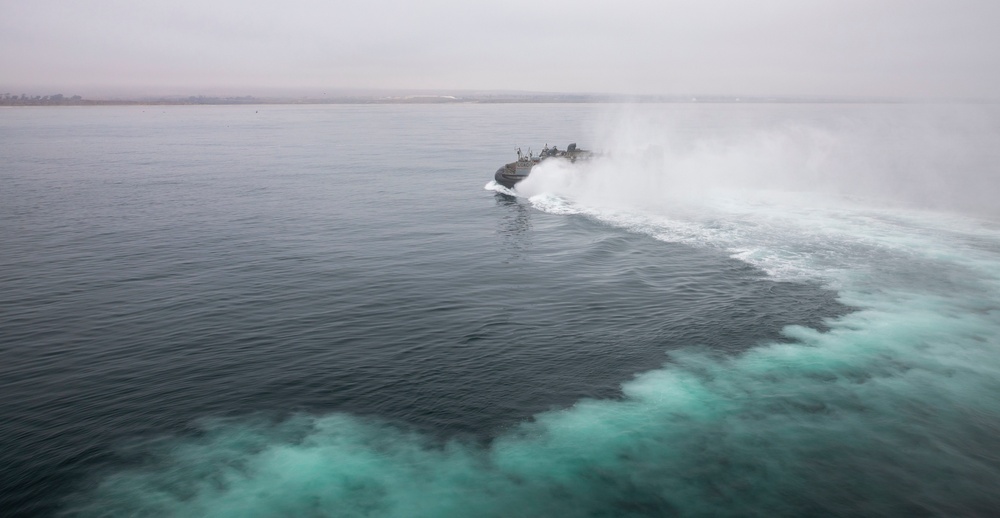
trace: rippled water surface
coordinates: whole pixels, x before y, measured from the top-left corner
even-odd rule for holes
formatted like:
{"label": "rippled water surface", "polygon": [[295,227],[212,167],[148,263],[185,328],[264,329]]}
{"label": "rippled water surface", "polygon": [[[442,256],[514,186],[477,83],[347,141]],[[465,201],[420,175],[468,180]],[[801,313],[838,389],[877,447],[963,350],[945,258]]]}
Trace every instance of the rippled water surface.
{"label": "rippled water surface", "polygon": [[606,140],[615,109],[590,105],[335,106],[26,108],[0,112],[0,239],[0,508],[13,515],[340,516],[988,515],[1000,506],[995,490],[1000,470],[1000,339],[1000,229],[982,219],[781,194],[674,196],[650,170],[739,168],[744,156],[782,155],[763,169],[815,164],[772,135],[755,149],[731,137],[758,127],[801,135],[801,124],[838,136],[838,107],[650,107],[676,124],[666,159],[619,160],[587,170],[541,170],[514,193],[483,186],[517,146]]}

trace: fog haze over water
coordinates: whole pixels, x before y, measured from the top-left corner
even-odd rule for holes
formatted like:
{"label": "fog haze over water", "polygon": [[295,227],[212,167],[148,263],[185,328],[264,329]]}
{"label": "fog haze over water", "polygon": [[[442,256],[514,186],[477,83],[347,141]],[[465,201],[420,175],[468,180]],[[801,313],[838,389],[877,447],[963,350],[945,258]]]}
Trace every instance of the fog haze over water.
{"label": "fog haze over water", "polygon": [[106,95],[329,95],[336,89],[508,90],[640,94],[813,95],[925,98],[995,98],[1000,86],[1000,37],[994,27],[1000,6],[988,0],[931,1],[919,0],[798,2],[793,0],[723,1],[528,2],[520,0],[489,5],[449,0],[415,3],[384,0],[369,2],[197,2],[190,0],[141,2],[43,0],[5,3],[0,25],[0,88],[11,93]]}

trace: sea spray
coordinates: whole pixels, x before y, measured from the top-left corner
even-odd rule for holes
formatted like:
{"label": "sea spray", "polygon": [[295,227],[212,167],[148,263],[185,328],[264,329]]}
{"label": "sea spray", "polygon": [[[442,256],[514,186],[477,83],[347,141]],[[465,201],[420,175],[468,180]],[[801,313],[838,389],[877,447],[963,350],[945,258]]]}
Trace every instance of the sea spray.
{"label": "sea spray", "polygon": [[[882,207],[931,208],[998,217],[995,194],[1000,191],[1000,175],[995,174],[1000,158],[1000,128],[995,124],[997,109],[988,105],[857,105],[848,110],[820,105],[800,107],[791,118],[770,105],[760,104],[718,111],[690,105],[608,107],[592,134],[600,159],[586,167],[594,172],[579,176],[577,184],[560,186],[560,191],[589,204],[662,205],[665,200],[704,198],[719,194],[757,190],[807,192],[869,200]],[[551,174],[543,174],[529,179],[520,191],[529,194],[552,191]]]}

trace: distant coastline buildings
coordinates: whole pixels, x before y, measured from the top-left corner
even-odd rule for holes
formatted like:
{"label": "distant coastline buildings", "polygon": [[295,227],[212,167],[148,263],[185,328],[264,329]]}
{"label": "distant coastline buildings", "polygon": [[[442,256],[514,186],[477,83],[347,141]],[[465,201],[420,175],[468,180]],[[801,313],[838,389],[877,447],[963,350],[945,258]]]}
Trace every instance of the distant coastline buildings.
{"label": "distant coastline buildings", "polygon": [[66,105],[81,104],[85,102],[81,96],[75,95],[67,97],[62,94],[56,94],[43,96],[39,95],[31,96],[23,93],[19,95],[8,93],[2,93],[0,96],[0,105],[13,106],[44,105]]}

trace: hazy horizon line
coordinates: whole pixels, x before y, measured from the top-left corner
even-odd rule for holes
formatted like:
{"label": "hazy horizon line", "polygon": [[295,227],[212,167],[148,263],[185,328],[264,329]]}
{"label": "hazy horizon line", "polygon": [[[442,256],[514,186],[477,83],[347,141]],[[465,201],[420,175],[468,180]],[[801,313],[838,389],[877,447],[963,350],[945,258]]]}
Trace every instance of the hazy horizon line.
{"label": "hazy horizon line", "polygon": [[47,102],[51,104],[144,104],[328,104],[351,103],[406,103],[519,102],[530,103],[559,102],[602,103],[657,103],[736,102],[756,103],[779,102],[826,103],[1000,103],[1000,98],[996,98],[821,94],[722,94],[700,93],[636,94],[610,92],[568,92],[502,89],[490,90],[464,89],[340,88],[321,89],[255,88],[231,88],[177,89],[173,92],[154,93],[140,88],[107,89],[102,93],[84,87],[78,88],[44,87],[22,88],[0,87],[0,104],[7,105]]}

